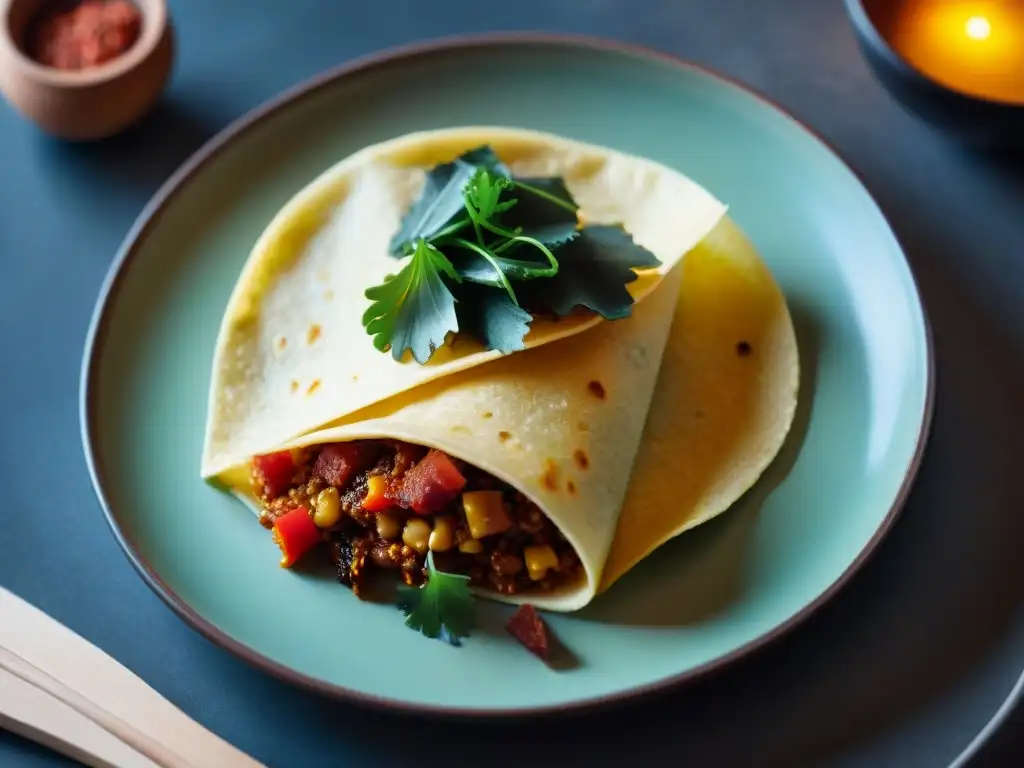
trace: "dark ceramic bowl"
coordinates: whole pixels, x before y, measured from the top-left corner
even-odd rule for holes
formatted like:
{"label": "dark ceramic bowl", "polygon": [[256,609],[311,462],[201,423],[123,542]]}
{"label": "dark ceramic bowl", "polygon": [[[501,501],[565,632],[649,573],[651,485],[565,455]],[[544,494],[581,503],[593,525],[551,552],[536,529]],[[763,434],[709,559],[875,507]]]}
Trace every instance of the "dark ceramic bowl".
{"label": "dark ceramic bowl", "polygon": [[887,42],[884,30],[891,28],[892,15],[899,12],[899,4],[890,0],[844,0],[856,31],[860,47],[875,76],[892,95],[908,110],[929,123],[962,141],[983,146],[1024,146],[1024,104],[991,100],[946,87],[927,76],[907,61]]}

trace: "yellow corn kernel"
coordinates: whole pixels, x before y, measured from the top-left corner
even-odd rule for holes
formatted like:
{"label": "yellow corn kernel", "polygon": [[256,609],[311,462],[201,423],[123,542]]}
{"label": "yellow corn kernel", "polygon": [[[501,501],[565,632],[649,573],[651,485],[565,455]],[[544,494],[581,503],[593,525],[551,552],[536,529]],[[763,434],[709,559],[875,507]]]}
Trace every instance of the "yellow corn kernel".
{"label": "yellow corn kernel", "polygon": [[434,528],[429,537],[428,544],[430,550],[437,552],[444,552],[450,550],[454,543],[454,526],[451,517],[440,517],[434,520]]}
{"label": "yellow corn kernel", "polygon": [[392,513],[386,510],[376,513],[376,528],[379,538],[389,541],[397,539],[402,532],[401,520]]}
{"label": "yellow corn kernel", "polygon": [[548,545],[540,546],[526,546],[523,551],[524,557],[531,580],[538,581],[544,578],[550,569],[556,569],[558,565],[558,558],[552,547]]}
{"label": "yellow corn kernel", "polygon": [[477,539],[501,533],[511,527],[511,520],[505,510],[501,491],[471,491],[463,494],[462,498],[465,515],[472,536]]}
{"label": "yellow corn kernel", "polygon": [[431,528],[428,522],[421,518],[414,517],[409,519],[405,525],[402,539],[405,544],[413,548],[418,554],[425,554],[428,549],[429,538],[431,533]]}
{"label": "yellow corn kernel", "polygon": [[314,517],[314,523],[321,528],[328,528],[336,524],[340,517],[340,497],[337,489],[333,487],[328,487],[317,494],[314,504],[315,508]]}
{"label": "yellow corn kernel", "polygon": [[459,551],[465,554],[478,554],[483,551],[483,547],[480,541],[472,538],[467,538],[466,540],[458,544]]}

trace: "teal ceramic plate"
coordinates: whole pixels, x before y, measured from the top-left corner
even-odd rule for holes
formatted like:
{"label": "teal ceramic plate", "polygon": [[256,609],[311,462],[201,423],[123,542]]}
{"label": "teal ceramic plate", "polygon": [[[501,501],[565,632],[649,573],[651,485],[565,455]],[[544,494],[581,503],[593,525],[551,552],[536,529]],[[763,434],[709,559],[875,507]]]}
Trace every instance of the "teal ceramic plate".
{"label": "teal ceramic plate", "polygon": [[[880,541],[903,503],[923,449],[932,402],[931,350],[926,320],[905,258],[878,208],[850,170],[795,120],[743,88],[682,62],[604,42],[572,39],[502,37],[431,44],[384,54],[315,79],[248,116],[210,143],[168,182],[130,233],[99,302],[83,366],[82,431],[97,493],[118,539],[143,577],[176,612],[205,635],[271,672],[327,692],[371,703],[420,711],[503,714],[567,709],[630,697],[676,683],[738,658],[792,627],[835,592]],[[272,540],[242,505],[210,489],[198,477],[209,373],[217,328],[234,282],[255,238],[282,204],[326,167],[365,145],[419,129],[483,122],[541,129],[651,157],[686,172],[724,201],[766,259],[788,297],[797,328],[803,373],[800,410],[791,438],[770,472],[730,512],[661,549],[581,614],[549,617],[552,628],[576,657],[575,665],[553,672],[501,631],[508,607],[485,605],[482,630],[457,650],[408,630],[394,607],[362,603],[331,579],[281,570]]]}

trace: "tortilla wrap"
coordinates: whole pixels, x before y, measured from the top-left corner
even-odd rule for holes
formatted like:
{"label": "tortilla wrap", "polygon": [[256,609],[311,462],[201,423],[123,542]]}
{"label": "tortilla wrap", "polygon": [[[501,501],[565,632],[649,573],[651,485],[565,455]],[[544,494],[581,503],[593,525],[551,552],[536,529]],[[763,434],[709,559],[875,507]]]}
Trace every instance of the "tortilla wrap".
{"label": "tortilla wrap", "polygon": [[781,449],[796,415],[800,370],[796,336],[783,293],[748,239],[732,220],[726,217],[681,264],[682,284],[649,413],[609,555],[603,566],[601,592],[662,544],[726,511],[757,481]]}
{"label": "tortilla wrap", "polygon": [[[631,317],[613,322],[589,322],[564,333],[557,328],[522,352],[503,356],[477,351],[443,361],[444,375],[423,373],[424,366],[400,364],[373,348],[352,311],[345,332],[372,353],[359,358],[369,367],[351,375],[372,375],[378,389],[353,405],[339,396],[337,410],[309,431],[293,417],[309,413],[287,407],[288,397],[302,397],[274,385],[313,367],[309,359],[316,345],[300,345],[286,366],[284,356],[256,357],[229,397],[214,388],[203,469],[253,504],[247,461],[253,454],[309,445],[377,438],[399,439],[439,449],[505,481],[534,501],[569,541],[583,564],[584,578],[557,591],[486,596],[561,611],[578,610],[666,540],[724,511],[756,481],[782,445],[795,413],[799,369],[795,336],[783,295],[750,243],[732,221],[722,217],[682,259],[655,252],[670,267],[640,293]],[[236,291],[231,304],[246,313],[241,332],[228,313],[214,368],[221,377],[246,370],[246,353],[270,350],[286,306],[267,277],[247,284],[245,273],[240,284],[257,285],[256,294]],[[282,278],[298,314],[321,288],[306,267],[306,300]],[[628,201],[604,205],[595,197],[589,209],[631,212]],[[467,136],[448,156],[481,142],[482,136]],[[308,250],[288,260],[295,271],[311,256]],[[671,201],[654,196],[649,203],[671,213]],[[508,162],[505,145],[490,135],[486,138]],[[648,247],[659,237],[630,232]],[[222,403],[232,400],[242,403],[225,417]],[[629,218],[635,223],[659,219],[638,213]],[[328,313],[322,305],[318,315],[326,328]],[[397,218],[380,235],[390,237]],[[295,336],[303,321],[289,322]],[[246,421],[267,421],[250,430]],[[330,311],[342,312],[340,300]]]}
{"label": "tortilla wrap", "polygon": [[[203,477],[217,476],[247,458],[380,401],[502,356],[462,337],[438,350],[426,365],[416,364],[408,353],[402,364],[375,349],[360,320],[369,303],[363,292],[400,268],[387,249],[402,217],[422,189],[426,169],[483,144],[490,144],[517,176],[562,176],[580,207],[580,220],[592,224],[620,224],[663,263],[658,269],[638,271],[638,279],[627,286],[638,305],[725,214],[725,206],[684,175],[648,160],[539,132],[499,128],[468,127],[415,133],[367,148],[338,163],[297,194],[270,223],[253,248],[231,296],[218,337],[209,400],[209,415],[202,462]],[[525,340],[527,349],[574,335],[606,321],[589,311],[556,321],[535,319]]]}

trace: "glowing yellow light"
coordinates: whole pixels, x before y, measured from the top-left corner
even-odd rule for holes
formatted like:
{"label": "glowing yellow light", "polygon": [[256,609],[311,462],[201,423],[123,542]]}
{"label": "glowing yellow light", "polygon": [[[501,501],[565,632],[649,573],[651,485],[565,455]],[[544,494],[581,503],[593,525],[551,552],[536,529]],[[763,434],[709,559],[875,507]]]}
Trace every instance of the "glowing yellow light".
{"label": "glowing yellow light", "polygon": [[973,16],[966,21],[966,33],[968,37],[974,40],[984,40],[989,38],[991,34],[991,25],[988,19],[982,16]]}

